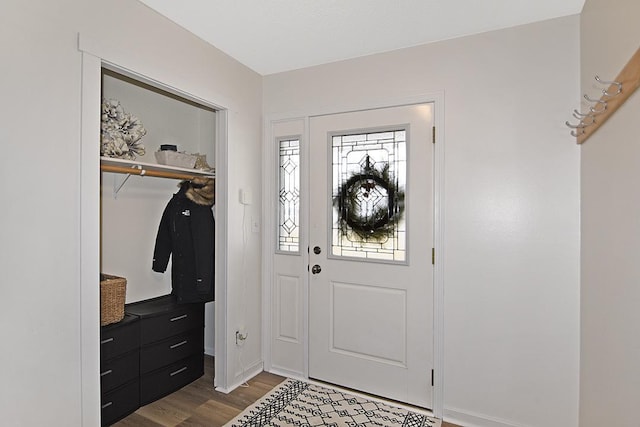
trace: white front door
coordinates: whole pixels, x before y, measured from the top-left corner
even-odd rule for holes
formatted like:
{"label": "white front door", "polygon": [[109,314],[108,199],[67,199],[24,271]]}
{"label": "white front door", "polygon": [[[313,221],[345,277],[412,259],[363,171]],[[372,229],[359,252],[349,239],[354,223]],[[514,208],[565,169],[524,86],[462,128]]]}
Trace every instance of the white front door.
{"label": "white front door", "polygon": [[310,143],[309,326],[309,377],[392,399],[428,408],[432,407],[431,373],[433,368],[433,270],[431,258],[433,243],[433,104],[414,105],[312,117],[309,126]]}

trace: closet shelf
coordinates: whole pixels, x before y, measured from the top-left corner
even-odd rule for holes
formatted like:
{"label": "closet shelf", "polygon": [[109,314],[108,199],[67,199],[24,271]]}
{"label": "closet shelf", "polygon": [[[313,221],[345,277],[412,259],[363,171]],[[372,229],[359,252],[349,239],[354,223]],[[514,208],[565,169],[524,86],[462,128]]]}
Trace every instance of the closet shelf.
{"label": "closet shelf", "polygon": [[200,170],[157,164],[147,163],[135,161],[105,157],[100,157],[101,171],[119,174],[124,174],[127,176],[118,182],[115,178],[114,183],[113,195],[116,199],[118,194],[131,175],[158,177],[163,178],[183,180],[190,180],[196,177],[202,177],[215,178],[215,173]]}

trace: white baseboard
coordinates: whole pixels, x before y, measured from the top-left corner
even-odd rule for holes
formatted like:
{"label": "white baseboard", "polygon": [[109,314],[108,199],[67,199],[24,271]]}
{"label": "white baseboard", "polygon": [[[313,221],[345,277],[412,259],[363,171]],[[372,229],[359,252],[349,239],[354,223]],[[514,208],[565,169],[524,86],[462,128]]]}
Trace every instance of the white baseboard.
{"label": "white baseboard", "polygon": [[205,346],[204,350],[204,354],[210,356],[215,356],[215,349],[213,346],[209,347],[207,347]]}
{"label": "white baseboard", "polygon": [[307,381],[307,380],[301,372],[294,371],[288,370],[287,369],[275,366],[272,366],[270,370],[267,372],[277,375],[285,377],[303,381]]}
{"label": "white baseboard", "polygon": [[519,424],[482,414],[468,412],[455,408],[445,407],[443,417],[444,421],[466,427],[529,427],[524,425]]}
{"label": "white baseboard", "polygon": [[264,362],[260,361],[245,369],[243,374],[241,378],[237,382],[226,388],[216,387],[215,390],[223,393],[227,394],[231,392],[262,372],[263,370],[263,363]]}

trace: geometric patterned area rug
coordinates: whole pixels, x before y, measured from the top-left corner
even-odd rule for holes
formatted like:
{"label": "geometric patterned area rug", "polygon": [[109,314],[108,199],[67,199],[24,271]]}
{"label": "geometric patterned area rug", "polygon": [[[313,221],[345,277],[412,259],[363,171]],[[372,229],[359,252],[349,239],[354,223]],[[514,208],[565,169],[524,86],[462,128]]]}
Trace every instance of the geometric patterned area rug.
{"label": "geometric patterned area rug", "polygon": [[366,427],[373,426],[388,427],[393,426],[438,427],[442,426],[440,420],[410,411],[342,392],[338,390],[327,388],[297,380],[287,379],[258,401],[249,407],[224,427],[300,426],[311,427],[319,426],[346,427]]}

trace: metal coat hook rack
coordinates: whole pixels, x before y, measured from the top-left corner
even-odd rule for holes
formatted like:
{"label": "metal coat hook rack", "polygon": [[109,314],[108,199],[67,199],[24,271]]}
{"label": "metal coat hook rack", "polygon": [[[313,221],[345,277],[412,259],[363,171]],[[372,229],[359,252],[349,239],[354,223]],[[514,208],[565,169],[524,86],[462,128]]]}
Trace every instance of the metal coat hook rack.
{"label": "metal coat hook rack", "polygon": [[578,120],[577,124],[566,121],[565,125],[571,129],[571,135],[577,138],[577,144],[582,144],[602,126],[614,113],[635,91],[640,85],[640,49],[638,49],[618,75],[615,80],[611,81],[603,80],[597,75],[594,77],[596,82],[603,87],[600,98],[591,98],[588,94],[584,94],[584,99],[590,104],[585,112],[573,111],[573,117]]}
{"label": "metal coat hook rack", "polygon": [[[623,86],[621,82],[613,81],[604,81],[597,74],[594,79],[600,84],[606,86],[602,91],[602,95],[600,99],[591,98],[588,94],[584,94],[584,99],[591,104],[588,108],[588,112],[584,114],[574,109],[573,117],[579,120],[578,124],[573,124],[568,121],[564,122],[566,126],[572,129],[571,135],[579,139],[587,134],[587,128],[594,126],[601,121],[595,118],[606,113],[611,99],[621,94]],[[608,92],[612,88],[616,88],[614,92]]]}

